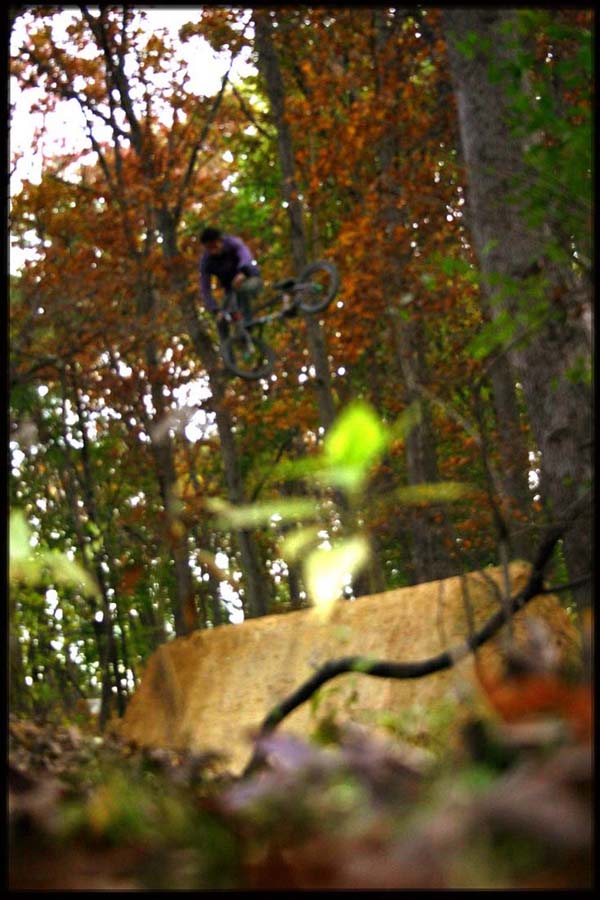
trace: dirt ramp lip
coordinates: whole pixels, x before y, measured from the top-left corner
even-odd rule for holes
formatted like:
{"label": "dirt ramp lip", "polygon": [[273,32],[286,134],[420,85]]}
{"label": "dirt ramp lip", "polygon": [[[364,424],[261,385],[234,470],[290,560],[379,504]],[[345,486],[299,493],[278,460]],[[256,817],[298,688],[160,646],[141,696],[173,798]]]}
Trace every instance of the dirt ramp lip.
{"label": "dirt ramp lip", "polygon": [[[203,630],[164,644],[149,658],[140,685],[131,700],[121,725],[122,737],[142,746],[215,752],[224,757],[228,771],[242,772],[252,751],[252,738],[270,710],[330,659],[355,655],[406,662],[415,661],[440,653],[468,637],[470,614],[477,628],[498,608],[505,576],[499,567],[338,603],[330,619],[324,623],[308,609]],[[342,719],[372,726],[386,713],[395,714],[411,708],[427,708],[457,694],[457,689],[478,690],[470,657],[451,670],[408,681],[369,678],[357,673],[341,675],[321,690],[316,717],[313,704],[304,704],[285,719],[285,731],[304,737],[313,731],[319,718],[334,710]],[[546,623],[558,655],[568,653],[579,644],[576,630],[555,596],[544,594],[533,599],[515,618],[514,631],[517,643],[528,637],[527,617],[537,617]],[[504,632],[480,650],[480,660],[490,674],[500,670]],[[526,585],[531,567],[518,561],[508,567],[512,593]],[[417,739],[426,746],[428,736],[422,733]]]}

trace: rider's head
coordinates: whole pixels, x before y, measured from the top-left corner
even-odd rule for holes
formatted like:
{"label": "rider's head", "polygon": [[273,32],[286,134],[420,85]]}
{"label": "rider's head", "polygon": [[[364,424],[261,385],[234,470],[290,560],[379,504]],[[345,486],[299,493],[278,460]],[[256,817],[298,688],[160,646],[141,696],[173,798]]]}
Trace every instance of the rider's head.
{"label": "rider's head", "polygon": [[209,254],[217,254],[221,252],[223,246],[222,233],[220,229],[208,226],[202,232],[200,236],[201,242]]}

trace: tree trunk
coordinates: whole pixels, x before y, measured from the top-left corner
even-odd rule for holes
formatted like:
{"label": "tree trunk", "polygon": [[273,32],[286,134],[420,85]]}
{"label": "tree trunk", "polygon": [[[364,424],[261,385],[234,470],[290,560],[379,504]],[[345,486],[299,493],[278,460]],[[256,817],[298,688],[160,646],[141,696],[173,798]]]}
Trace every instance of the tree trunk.
{"label": "tree trunk", "polygon": [[151,383],[152,399],[155,410],[155,427],[151,436],[151,445],[165,513],[166,541],[173,559],[175,574],[176,596],[173,601],[173,607],[176,636],[187,635],[197,627],[197,614],[194,582],[190,565],[188,543],[188,529],[177,512],[175,487],[177,479],[172,441],[167,428],[161,427],[169,412],[165,409],[162,394],[162,385],[156,382],[152,375],[158,368],[158,358],[154,342],[151,338],[146,345],[146,358]]}
{"label": "tree trunk", "polygon": [[26,710],[27,702],[27,693],[24,680],[25,674],[23,656],[16,621],[15,596],[14,592],[10,590],[9,595],[10,610],[9,633],[9,649],[8,696],[9,710],[22,713]]}
{"label": "tree trunk", "polygon": [[[509,361],[522,387],[532,428],[541,456],[541,494],[550,518],[560,520],[574,500],[590,488],[592,471],[591,452],[592,439],[591,390],[584,384],[574,384],[568,373],[580,359],[589,360],[591,347],[583,318],[577,315],[582,299],[557,269],[545,256],[544,226],[534,230],[526,224],[523,207],[516,199],[515,184],[519,184],[525,198],[528,180],[521,143],[512,132],[507,121],[507,87],[502,78],[489,80],[489,64],[510,60],[508,41],[517,33],[514,11],[488,8],[449,8],[443,12],[452,75],[458,107],[459,123],[468,182],[468,197],[473,237],[485,283],[490,315],[494,318],[504,311],[516,320],[525,313],[522,300],[531,277],[542,273],[546,278],[544,321],[532,327],[522,343],[511,342],[506,350]],[[569,576],[573,581],[590,576],[592,563],[591,502],[564,538],[564,550]],[[576,589],[576,600],[581,606],[590,603],[590,581]],[[466,57],[459,48],[460,42],[474,34],[478,40],[473,53]]]}
{"label": "tree trunk", "polygon": [[[396,347],[396,354],[403,380],[407,405],[419,400],[421,407],[421,420],[412,430],[404,444],[409,485],[438,481],[438,473],[434,433],[429,405],[423,400],[419,388],[430,383],[424,354],[426,337],[420,312],[416,310],[404,317],[394,301],[406,291],[405,276],[406,258],[396,249],[390,253],[385,265],[385,292],[389,299],[389,318]],[[444,512],[437,507],[415,511],[411,514],[413,577],[416,582],[424,582],[448,577],[454,570],[454,565],[443,542],[443,528],[433,520]],[[404,215],[397,206],[398,178],[396,172],[396,159],[402,151],[399,131],[389,129],[376,147],[379,170],[381,228],[387,245],[393,247],[395,230],[403,223]],[[380,60],[393,60],[398,67],[401,63],[397,54],[390,51],[406,16],[406,11],[397,9],[388,27],[384,19],[389,19],[387,11],[376,10],[373,22],[375,34],[376,67],[382,68]],[[377,70],[376,87],[378,92],[386,92],[387,71]],[[403,79],[405,73],[397,71],[397,83]]]}
{"label": "tree trunk", "polygon": [[[405,454],[408,484],[414,485],[439,481],[435,436],[429,403],[421,396],[420,387],[428,383],[429,375],[424,357],[425,337],[423,323],[418,314],[411,319],[400,320],[390,315],[397,356],[403,377],[407,404],[419,402],[421,412],[420,421],[412,428],[405,441]],[[456,567],[444,542],[445,534],[444,524],[445,513],[444,508],[438,505],[431,505],[425,508],[416,509],[410,514],[412,540],[411,547],[414,581],[419,583],[446,578],[455,573]],[[394,278],[401,279],[400,271],[396,271],[398,260],[393,261]],[[398,282],[397,293],[401,293],[401,287]]]}
{"label": "tree trunk", "polygon": [[[119,663],[114,630],[113,614],[110,603],[118,603],[116,596],[111,599],[109,591],[110,583],[102,564],[108,562],[104,540],[101,549],[93,554],[93,562],[95,575],[102,597],[102,624],[98,626],[102,636],[100,660],[103,673],[102,698],[102,706],[100,716],[100,724],[103,729],[108,720],[114,699],[116,699],[118,716],[123,716],[125,709],[125,698],[119,670]],[[82,440],[81,456],[82,470],[81,484],[88,520],[96,529],[98,534],[102,534],[102,523],[98,515],[94,490],[95,480],[92,468],[85,418],[81,400],[81,392],[73,377],[73,391],[75,408]],[[111,695],[113,685],[115,690],[115,698]],[[110,674],[112,668],[112,687]]]}
{"label": "tree trunk", "polygon": [[499,454],[500,470],[494,484],[495,492],[499,497],[508,544],[512,555],[530,561],[537,545],[528,526],[532,513],[532,495],[528,485],[528,472],[531,467],[525,438],[521,425],[521,420],[516,391],[516,381],[505,354],[496,354],[489,369],[489,380],[491,385],[498,438],[496,444]]}
{"label": "tree trunk", "polygon": [[[495,478],[491,479],[489,485],[492,491],[491,500],[502,514],[500,539],[508,541],[512,554],[529,560],[537,542],[531,536],[531,528],[526,526],[532,515],[532,496],[529,487],[528,471],[530,467],[527,442],[522,429],[522,410],[517,398],[516,381],[505,354],[499,352],[487,366],[489,382],[491,386],[496,429],[501,438],[496,444],[500,462]],[[432,28],[426,15],[420,13],[418,27],[423,39],[434,53],[441,34],[438,27]],[[440,81],[437,105],[440,117],[448,115],[446,111],[452,101],[453,87],[449,75]],[[464,166],[457,123],[450,120],[449,124],[457,153],[457,161]],[[468,211],[463,210],[465,226],[468,227]],[[489,466],[489,459],[485,458],[484,465]]]}
{"label": "tree trunk", "polygon": [[[295,166],[293,144],[285,112],[285,93],[277,50],[273,42],[269,10],[260,10],[254,12],[255,43],[258,54],[259,66],[264,78],[278,137],[278,144],[283,183],[283,195],[287,205],[293,261],[297,274],[308,262],[307,244],[303,218],[303,208],[295,178]],[[310,355],[315,371],[315,387],[321,427],[326,432],[334,421],[336,413],[332,390],[329,362],[325,336],[317,317],[306,316],[305,321]]]}
{"label": "tree trunk", "polygon": [[[199,319],[193,296],[189,290],[183,292],[182,306],[188,332],[195,350],[205,366],[211,388],[229,501],[233,504],[244,504],[246,500],[231,418],[224,402],[225,390],[220,360],[210,338],[205,332]],[[268,587],[269,583],[253,533],[246,530],[240,530],[235,533],[240,553],[242,570],[244,578],[244,605],[246,615],[251,618],[264,615],[268,612],[270,592]]]}
{"label": "tree trunk", "polygon": [[[256,542],[251,531],[239,530],[236,534],[244,576],[245,598],[244,596],[246,613],[250,618],[265,615],[268,611],[268,576],[262,563]],[[241,505],[246,502],[237,452],[229,413],[217,399],[215,404],[216,418],[224,464],[229,499],[232,504]]]}
{"label": "tree trunk", "polygon": [[[243,504],[246,499],[231,418],[225,404],[225,388],[221,360],[199,318],[195,300],[196,292],[192,292],[173,266],[173,292],[181,297],[182,309],[188,333],[195,351],[206,369],[212,395],[229,500],[232,504]],[[244,602],[245,612],[248,617],[267,615],[270,595],[268,578],[253,534],[248,531],[236,531],[236,538],[240,552],[242,572],[244,577]],[[159,219],[165,257],[172,265],[177,256],[176,221],[163,209],[159,214]]]}

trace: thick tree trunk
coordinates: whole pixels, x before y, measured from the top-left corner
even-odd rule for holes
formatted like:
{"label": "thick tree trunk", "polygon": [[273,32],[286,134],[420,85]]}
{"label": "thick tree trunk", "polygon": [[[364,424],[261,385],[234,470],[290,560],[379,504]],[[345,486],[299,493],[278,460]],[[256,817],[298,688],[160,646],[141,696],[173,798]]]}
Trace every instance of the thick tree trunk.
{"label": "thick tree trunk", "polygon": [[[521,419],[516,392],[516,380],[505,354],[499,354],[492,362],[489,371],[489,378],[492,389],[495,415],[498,435],[498,445],[501,468],[499,475],[500,483],[495,485],[496,490],[500,492],[504,508],[504,518],[512,553],[522,559],[531,560],[536,544],[528,528],[522,526],[530,519],[532,496],[528,487],[528,475],[530,464],[526,442],[521,426]],[[515,512],[518,516],[515,524]]]}
{"label": "thick tree trunk", "polygon": [[[536,543],[532,538],[531,529],[525,525],[532,517],[532,496],[529,487],[528,471],[530,467],[527,442],[522,429],[522,409],[518,401],[514,377],[505,354],[497,353],[492,363],[488,363],[488,378],[492,389],[493,409],[495,416],[495,428],[501,439],[495,445],[499,454],[500,464],[490,484],[493,502],[502,515],[501,530],[501,539],[507,541],[512,555],[524,559],[530,559]],[[440,36],[439,27],[432,28],[426,14],[422,12],[419,16],[419,31],[433,53]],[[449,72],[448,77],[440,81],[437,102],[440,118],[443,112],[447,117],[447,108],[452,103],[453,89]],[[457,123],[452,127],[458,161],[463,162]],[[468,219],[465,212],[464,220],[468,227]],[[489,466],[489,458],[483,461]]]}
{"label": "thick tree trunk", "polygon": [[[491,317],[507,310],[515,319],[525,311],[522,302],[528,279],[540,272],[547,278],[545,320],[530,331],[521,344],[511,343],[506,353],[523,390],[531,425],[541,456],[541,494],[550,517],[560,520],[571,503],[590,487],[592,473],[591,450],[592,435],[591,392],[584,383],[574,383],[567,375],[579,359],[589,360],[591,349],[584,319],[578,315],[582,298],[564,286],[571,283],[546,260],[543,227],[534,230],[526,225],[522,205],[516,200],[515,185],[520,184],[522,196],[526,196],[527,180],[522,147],[507,124],[507,91],[502,79],[489,80],[490,63],[510,59],[508,41],[518,32],[514,25],[514,11],[491,8],[449,8],[443,11],[450,62],[458,106],[459,124],[468,181],[468,196],[473,237],[485,283]],[[592,564],[591,504],[565,536],[564,551],[570,577],[573,581],[590,575]],[[460,43],[473,34],[477,37],[476,51],[467,57],[460,51]],[[580,605],[590,603],[589,581],[575,592]]]}

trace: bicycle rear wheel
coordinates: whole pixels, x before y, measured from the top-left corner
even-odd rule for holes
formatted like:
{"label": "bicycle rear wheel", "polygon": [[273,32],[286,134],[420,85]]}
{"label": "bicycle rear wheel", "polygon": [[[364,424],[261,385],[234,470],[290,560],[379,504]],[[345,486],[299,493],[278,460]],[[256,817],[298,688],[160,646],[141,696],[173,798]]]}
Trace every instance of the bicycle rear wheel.
{"label": "bicycle rear wheel", "polygon": [[252,336],[246,332],[229,335],[222,343],[222,353],[225,364],[230,371],[242,378],[250,380],[266,377],[272,372],[275,361],[275,352],[262,339]]}
{"label": "bicycle rear wheel", "polygon": [[336,266],[331,262],[323,260],[312,263],[301,272],[298,280],[299,284],[297,291],[298,305],[303,312],[310,314],[319,312],[327,307],[339,289],[339,274]]}

